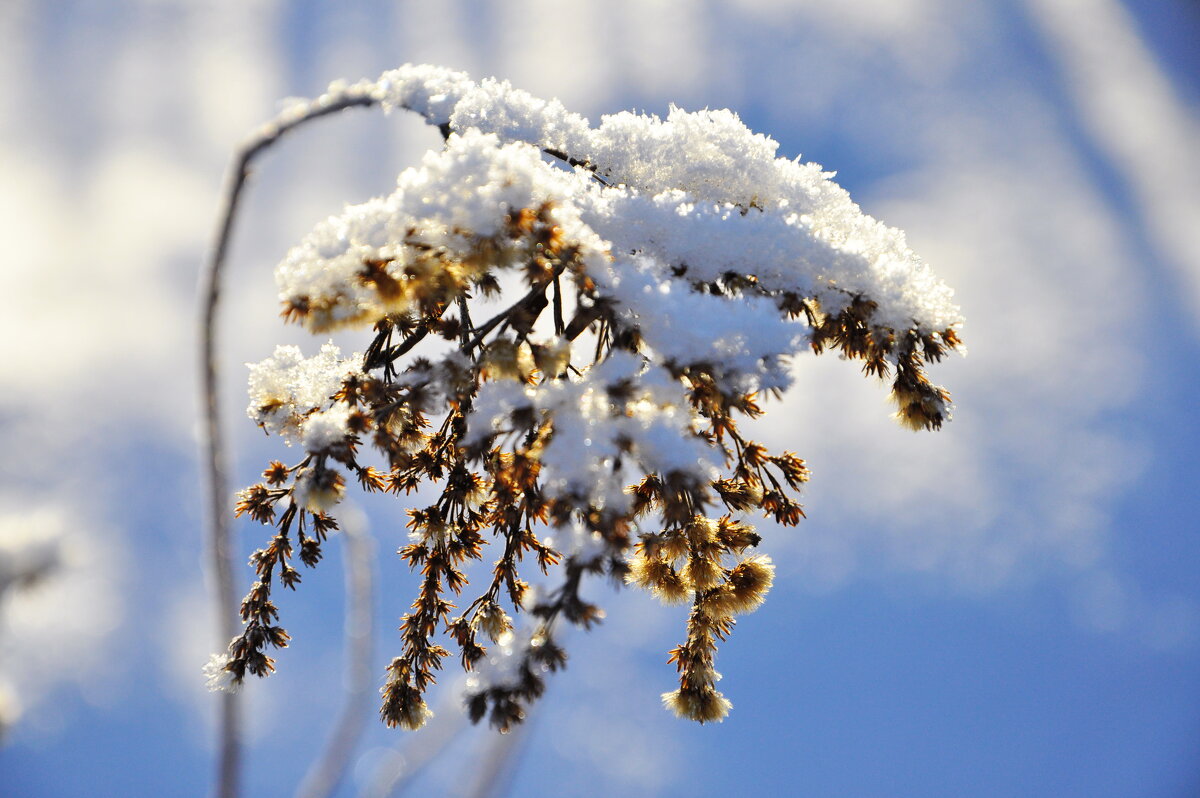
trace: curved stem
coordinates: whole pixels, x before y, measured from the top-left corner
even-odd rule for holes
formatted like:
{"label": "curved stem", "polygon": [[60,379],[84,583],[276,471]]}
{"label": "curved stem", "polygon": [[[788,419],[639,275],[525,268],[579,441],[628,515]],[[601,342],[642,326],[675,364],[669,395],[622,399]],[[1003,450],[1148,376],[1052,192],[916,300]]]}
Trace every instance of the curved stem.
{"label": "curved stem", "polygon": [[[238,598],[233,576],[236,565],[236,551],[231,539],[227,455],[221,431],[222,421],[219,407],[216,327],[224,267],[242,194],[255,160],[287,133],[311,121],[354,107],[372,107],[382,102],[376,86],[365,84],[328,92],[312,102],[290,109],[259,129],[236,153],[230,172],[213,250],[203,274],[203,308],[201,318],[201,405],[205,416],[203,449],[208,481],[207,554],[213,577],[212,594],[222,646],[237,634],[238,620],[235,610]],[[241,765],[240,700],[237,693],[222,693],[218,738],[218,757],[215,795],[219,798],[239,798]],[[594,167],[557,151],[547,150],[550,155],[590,168]],[[491,327],[485,324],[467,348],[477,347]],[[451,133],[448,123],[437,125],[444,139]],[[492,326],[504,319],[499,317],[488,324]]]}
{"label": "curved stem", "polygon": [[[212,594],[222,647],[238,633],[237,594],[233,578],[236,553],[231,539],[227,456],[221,431],[222,425],[219,405],[216,326],[222,275],[240,199],[255,159],[286,133],[307,122],[352,107],[369,107],[379,102],[369,87],[354,87],[340,92],[327,94],[303,108],[286,113],[264,126],[240,149],[233,162],[212,255],[204,271],[203,307],[201,323],[201,406],[205,413],[204,446],[208,484],[207,546],[209,563],[213,576]],[[218,735],[218,758],[215,794],[221,798],[236,798],[240,793],[241,750],[240,698],[236,693],[222,693]]]}

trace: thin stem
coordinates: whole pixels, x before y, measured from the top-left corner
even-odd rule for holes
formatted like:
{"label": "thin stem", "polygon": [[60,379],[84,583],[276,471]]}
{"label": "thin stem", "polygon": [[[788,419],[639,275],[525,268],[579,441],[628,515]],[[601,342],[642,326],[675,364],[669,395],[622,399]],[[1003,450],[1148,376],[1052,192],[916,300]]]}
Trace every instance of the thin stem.
{"label": "thin stem", "polygon": [[[222,649],[236,634],[239,626],[236,610],[238,599],[234,578],[236,552],[231,537],[227,455],[222,434],[222,421],[219,407],[216,327],[222,276],[241,196],[255,159],[288,132],[304,123],[352,107],[370,107],[379,101],[368,88],[357,87],[323,96],[298,113],[289,113],[266,125],[242,147],[233,162],[212,255],[204,271],[203,307],[201,325],[201,405],[205,412],[204,445],[208,484],[207,550],[213,577],[212,594]],[[218,735],[218,757],[215,793],[219,798],[238,798],[241,785],[241,715],[239,694],[222,693]]]}
{"label": "thin stem", "polygon": [[461,350],[467,354],[472,330],[472,325],[466,296],[461,294],[458,298],[458,302],[460,329],[460,344]]}
{"label": "thin stem", "polygon": [[561,283],[561,276],[556,274],[553,284],[553,308],[555,331],[556,336],[562,336],[565,329],[565,324],[563,314],[563,307]]}
{"label": "thin stem", "polygon": [[[467,343],[464,351],[468,354],[481,344],[485,337],[500,323],[508,321],[514,313],[523,308],[531,306],[544,295],[549,282],[533,286],[522,298],[512,305],[494,316],[475,330],[477,334]],[[563,267],[560,265],[555,272],[556,278],[561,272]]]}
{"label": "thin stem", "polygon": [[422,731],[420,735],[405,738],[405,744],[393,750],[394,755],[377,768],[368,787],[359,793],[359,798],[397,798],[410,788],[440,754],[447,750],[468,727],[464,716],[456,705],[458,697],[452,696],[455,690],[448,690],[438,707],[433,719]]}
{"label": "thin stem", "polygon": [[373,541],[356,519],[342,524],[345,541],[346,619],[345,632],[348,681],[344,705],[339,720],[322,756],[311,768],[297,794],[301,798],[327,798],[335,792],[345,775],[370,713],[370,704],[374,693],[371,663],[373,655],[374,618],[373,605],[374,582],[373,575],[374,562]]}
{"label": "thin stem", "polygon": [[521,756],[530,737],[532,725],[528,718],[514,730],[506,734],[494,733],[481,760],[476,766],[476,776],[470,789],[466,794],[466,798],[498,798],[508,794],[514,780]]}

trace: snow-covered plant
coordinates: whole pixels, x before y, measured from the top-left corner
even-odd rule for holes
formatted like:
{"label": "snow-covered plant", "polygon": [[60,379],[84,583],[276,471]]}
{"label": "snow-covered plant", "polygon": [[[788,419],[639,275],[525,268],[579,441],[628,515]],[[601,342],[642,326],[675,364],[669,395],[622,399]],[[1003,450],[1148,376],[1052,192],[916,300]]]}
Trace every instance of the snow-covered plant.
{"label": "snow-covered plant", "polygon": [[[792,526],[804,516],[797,496],[809,473],[802,459],[747,438],[739,425],[788,388],[794,357],[833,349],[889,383],[899,422],[913,429],[938,429],[951,415],[948,393],[927,379],[923,366],[959,347],[960,316],[951,292],[907,246],[903,234],[865,215],[819,166],[776,157],[777,142],[749,131],[731,111],[670,111],[666,119],[627,112],[604,117],[594,129],[583,117],[494,80],[475,83],[464,74],[427,66],[405,66],[367,84],[332,87],[329,95],[289,113],[296,118],[347,100],[415,111],[441,130],[446,145],[400,175],[395,192],[343,210],[316,227],[277,267],[283,316],[317,334],[349,329],[369,330],[361,354],[347,355],[328,342],[311,358],[288,346],[250,369],[250,417],[303,452],[293,463],[271,462],[259,483],[239,493],[238,512],[274,528],[273,538],[250,558],[259,576],[240,607],[245,628],[210,670],[215,684],[235,685],[274,670],[267,650],[287,645],[271,591],[300,582],[296,561],[314,567],[335,521],[331,512],[352,482],[366,491],[435,497],[407,511],[411,541],[398,552],[419,575],[416,597],[401,624],[400,650],[387,669],[381,714],[386,724],[416,729],[429,717],[424,694],[452,652],[471,673],[468,714],[506,730],[544,690],[544,675],[565,665],[557,624],[593,625],[604,613],[580,595],[584,575],[605,573],[670,603],[690,606],[685,641],[671,651],[680,686],[662,698],[680,716],[703,722],[723,719],[731,705],[716,688],[715,651],[740,615],[761,605],[775,573],[750,520],[758,514]],[[481,588],[469,591],[467,565],[488,556],[494,562]]]}

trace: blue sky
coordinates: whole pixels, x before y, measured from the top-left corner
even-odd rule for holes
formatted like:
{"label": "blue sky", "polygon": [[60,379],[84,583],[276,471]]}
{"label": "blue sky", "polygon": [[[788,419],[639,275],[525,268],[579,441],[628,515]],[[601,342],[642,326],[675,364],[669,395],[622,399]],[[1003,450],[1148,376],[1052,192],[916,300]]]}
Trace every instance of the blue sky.
{"label": "blue sky", "polygon": [[[333,78],[371,76],[406,61],[426,61],[508,79],[592,117],[623,109],[729,107],[780,144],[780,155],[822,162],[870,213],[907,231],[910,243],[959,292],[970,354],[934,370],[957,399],[956,419],[936,435],[911,435],[888,420],[883,390],[834,357],[798,361],[794,391],[769,409],[762,436],[805,457],[814,473],[799,529],[760,528],[780,574],[765,606],[743,620],[718,657],[733,712],[723,724],[695,728],[661,711],[658,694],[673,687],[665,652],[682,639],[683,614],[638,594],[591,588],[610,616],[598,630],[568,638],[572,656],[513,750],[509,795],[1059,796],[1173,798],[1200,794],[1200,544],[1196,531],[1200,292],[1198,127],[1200,10],[1186,2],[867,0],[832,4],[800,0],[384,3],[132,1],[117,5],[9,0],[0,14],[0,235],[11,246],[3,272],[5,359],[0,405],[4,476],[0,539],[34,522],[59,529],[76,554],[60,582],[0,610],[0,678],[25,707],[0,755],[0,795],[207,795],[211,784],[213,706],[198,671],[215,646],[204,592],[192,365],[195,273],[209,241],[222,173],[236,143],[287,95],[316,95]],[[244,421],[244,370],[284,340],[314,350],[319,343],[277,323],[270,269],[292,243],[343,203],[382,193],[436,138],[410,119],[360,113],[315,126],[265,159],[236,239],[222,353],[239,484],[249,483],[279,448]],[[341,552],[330,556],[281,607],[295,641],[272,679],[252,686],[248,794],[291,794],[322,745],[341,701]],[[461,729],[449,676],[428,734],[404,736],[370,721],[341,796],[366,795],[388,767],[439,751],[411,788],[468,796],[475,764],[495,742],[487,730]],[[377,553],[377,672],[398,647],[394,621],[409,602],[414,581],[391,552],[404,541],[402,507],[365,502]],[[244,553],[260,545],[265,529],[238,527]]]}

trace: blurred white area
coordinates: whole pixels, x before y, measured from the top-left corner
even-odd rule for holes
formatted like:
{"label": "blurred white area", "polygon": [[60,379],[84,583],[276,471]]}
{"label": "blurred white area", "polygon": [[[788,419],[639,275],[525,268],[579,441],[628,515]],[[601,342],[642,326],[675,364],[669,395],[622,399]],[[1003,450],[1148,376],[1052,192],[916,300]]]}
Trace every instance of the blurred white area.
{"label": "blurred white area", "polygon": [[[117,5],[6,0],[0,11],[0,237],[5,243],[0,327],[7,367],[0,372],[5,484],[61,520],[74,512],[53,483],[66,456],[76,483],[103,483],[111,496],[157,490],[106,467],[111,450],[148,439],[190,457],[193,451],[195,278],[210,241],[223,173],[238,142],[289,94],[318,94],[329,79],[369,77],[404,61],[427,61],[503,78],[593,116],[633,105],[661,114],[669,106],[735,105],[792,158],[809,138],[874,162],[830,162],[868,212],[908,231],[910,244],[959,292],[971,355],[931,369],[956,397],[958,417],[938,434],[912,435],[889,421],[883,390],[831,356],[796,363],[797,387],[783,403],[768,403],[768,444],[797,451],[813,468],[806,525],[766,538],[788,590],[834,590],[867,573],[919,573],[948,590],[979,594],[1040,579],[1061,583],[1081,623],[1170,645],[1190,639],[1197,625],[1194,606],[1130,582],[1111,553],[1110,510],[1149,453],[1141,428],[1120,421],[1146,399],[1138,378],[1159,353],[1130,338],[1124,322],[1155,311],[1140,287],[1146,266],[1135,251],[1141,223],[1196,304],[1200,302],[1196,122],[1117,3],[1027,2],[1063,72],[1049,77],[1006,46],[1007,4],[948,0],[740,0],[727,4],[658,0],[312,4],[306,20],[269,1],[144,0]],[[238,450],[263,450],[258,433],[244,418],[245,362],[261,360],[281,341],[320,344],[278,323],[271,269],[289,245],[342,204],[389,190],[397,172],[438,139],[411,120],[356,112],[312,126],[263,159],[235,235],[223,325],[224,399]],[[28,612],[100,613],[80,634],[89,647],[112,628],[118,584],[107,560],[87,558],[62,599],[30,593]],[[1080,151],[1049,82],[1069,85],[1091,140],[1130,185],[1141,217],[1123,217]],[[51,681],[75,676],[49,660],[32,669],[5,666],[19,702],[33,702]],[[124,546],[111,507],[89,506],[96,549]],[[0,662],[10,662],[22,615],[9,614],[0,641]],[[196,615],[194,598],[158,606],[161,623]],[[126,556],[152,559],[157,552],[125,546]],[[570,736],[592,723],[583,717],[567,728]],[[200,535],[184,523],[169,534]],[[645,746],[631,731],[624,745]]]}
{"label": "blurred white area", "polygon": [[1026,0],[1032,17],[1037,20],[1062,66],[1088,131],[1135,195],[1138,216],[1159,255],[1176,270],[1176,282],[1192,306],[1192,318],[1200,325],[1200,235],[1195,234],[1200,214],[1200,126],[1193,109],[1183,106],[1174,87],[1161,71],[1153,54],[1138,36],[1134,19],[1117,0]]}
{"label": "blurred white area", "polygon": [[[113,664],[106,660],[112,646],[108,638],[120,622],[121,598],[115,589],[122,576],[121,552],[104,539],[104,528],[83,524],[64,507],[32,506],[8,492],[2,497],[0,517],[0,736],[17,721],[36,730],[53,731],[69,721],[68,702],[57,702],[70,687],[80,691],[87,700],[100,706],[108,703],[103,684],[112,677]],[[28,712],[37,705],[39,712]]]}

